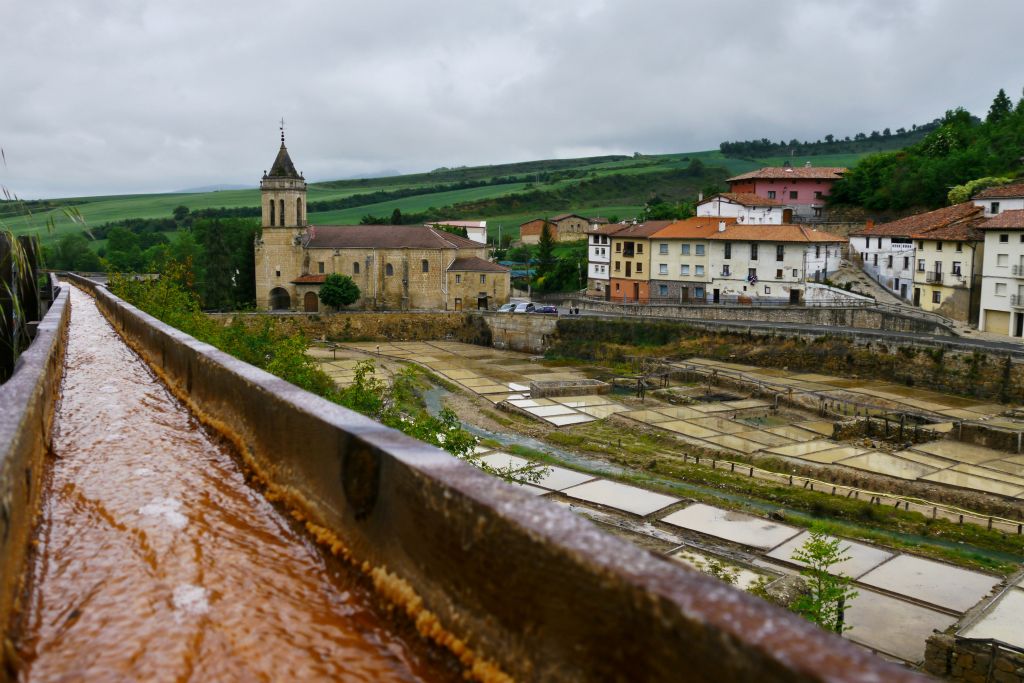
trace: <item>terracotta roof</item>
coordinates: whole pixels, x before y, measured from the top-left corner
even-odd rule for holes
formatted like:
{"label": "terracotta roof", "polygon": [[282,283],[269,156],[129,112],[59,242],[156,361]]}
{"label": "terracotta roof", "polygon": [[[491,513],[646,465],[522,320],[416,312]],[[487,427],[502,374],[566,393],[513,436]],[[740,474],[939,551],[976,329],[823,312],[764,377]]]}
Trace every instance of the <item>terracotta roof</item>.
{"label": "terracotta roof", "polygon": [[736,193],[728,192],[714,195],[702,201],[698,205],[704,204],[710,202],[719,197],[726,200],[745,206],[782,206],[786,203],[776,199],[770,199],[762,197],[753,193]]}
{"label": "terracotta roof", "polygon": [[1024,197],[1024,181],[988,188],[974,195],[973,199],[1017,198]]}
{"label": "terracotta roof", "polygon": [[865,228],[850,235],[855,236],[927,237],[933,239],[948,239],[953,240],[976,239],[968,236],[969,231],[979,223],[983,213],[982,208],[970,202],[965,202],[932,211],[914,215],[894,221]]}
{"label": "terracotta roof", "polygon": [[303,275],[291,281],[294,284],[317,284],[325,282],[326,278],[326,274],[306,274],[308,275]]}
{"label": "terracotta roof", "polygon": [[667,220],[656,220],[638,224],[626,226],[623,230],[614,233],[614,237],[618,238],[633,237],[647,238],[674,222]]}
{"label": "terracotta roof", "polygon": [[293,163],[283,142],[267,176],[269,178],[278,178],[301,179],[301,175],[297,171]]}
{"label": "terracotta roof", "polygon": [[787,242],[820,243],[845,243],[848,239],[824,231],[820,231],[800,225],[783,224],[779,225],[740,225],[727,225],[724,231],[717,230],[707,239],[718,240],[744,241]]}
{"label": "terracotta roof", "polygon": [[788,179],[793,178],[802,179],[837,180],[848,170],[844,167],[783,166],[781,167],[768,167],[742,174],[729,178],[726,182],[732,182],[753,179]]}
{"label": "terracotta roof", "polygon": [[612,235],[627,228],[632,224],[621,223],[607,223],[588,226],[587,234]]}
{"label": "terracotta roof", "polygon": [[1008,210],[1000,213],[977,226],[980,230],[997,229],[1024,229],[1024,210]]}
{"label": "terracotta roof", "polygon": [[304,247],[309,248],[411,248],[434,249],[482,249],[481,244],[460,236],[427,226],[413,225],[350,225],[348,226],[313,226],[307,232]]}
{"label": "terracotta roof", "polygon": [[606,224],[610,221],[604,217],[598,216],[596,217],[591,217],[589,220],[592,224],[596,223],[601,224]]}
{"label": "terracotta roof", "polygon": [[503,266],[478,257],[460,257],[455,259],[447,269],[449,271],[499,272],[510,272],[510,269]]}
{"label": "terracotta roof", "polygon": [[675,222],[653,234],[650,238],[706,238],[718,231],[721,223],[728,225],[736,225],[736,218],[706,217],[695,217]]}

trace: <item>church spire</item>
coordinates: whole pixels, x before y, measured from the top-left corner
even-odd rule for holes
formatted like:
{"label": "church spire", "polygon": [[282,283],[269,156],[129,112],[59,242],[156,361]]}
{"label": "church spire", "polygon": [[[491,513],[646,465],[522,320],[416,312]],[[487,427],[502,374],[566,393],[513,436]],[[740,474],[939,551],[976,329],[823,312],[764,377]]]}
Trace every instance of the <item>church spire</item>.
{"label": "church spire", "polygon": [[296,169],[288,153],[285,143],[284,121],[283,116],[280,122],[280,127],[281,147],[267,177],[272,178],[302,179],[301,175]]}

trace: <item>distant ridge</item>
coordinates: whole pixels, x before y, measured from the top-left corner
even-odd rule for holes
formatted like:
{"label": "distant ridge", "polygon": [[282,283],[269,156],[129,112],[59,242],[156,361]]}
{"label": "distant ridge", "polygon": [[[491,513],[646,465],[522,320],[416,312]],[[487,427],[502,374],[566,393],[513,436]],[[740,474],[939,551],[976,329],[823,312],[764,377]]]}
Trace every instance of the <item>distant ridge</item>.
{"label": "distant ridge", "polygon": [[189,188],[173,191],[174,194],[181,193],[201,193],[234,190],[238,190],[255,189],[255,184],[244,185],[238,184],[214,184]]}

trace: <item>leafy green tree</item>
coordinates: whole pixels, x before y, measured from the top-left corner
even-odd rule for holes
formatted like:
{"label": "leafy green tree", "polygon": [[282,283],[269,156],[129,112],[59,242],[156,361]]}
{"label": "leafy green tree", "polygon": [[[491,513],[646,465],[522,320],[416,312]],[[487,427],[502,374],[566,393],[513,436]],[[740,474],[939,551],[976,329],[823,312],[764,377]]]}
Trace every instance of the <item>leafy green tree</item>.
{"label": "leafy green tree", "polygon": [[173,209],[172,215],[175,221],[180,222],[184,220],[188,216],[190,212],[189,208],[183,205],[179,205]]}
{"label": "leafy green tree", "polygon": [[1012,182],[1013,178],[1003,177],[985,177],[976,179],[960,185],[954,186],[947,195],[948,203],[952,205],[968,201],[973,195],[987,188],[1006,184]]}
{"label": "leafy green tree", "polygon": [[403,221],[402,213],[399,208],[395,208],[391,215],[391,221],[390,221],[392,225],[402,225]]}
{"label": "leafy green tree", "polygon": [[353,303],[359,299],[361,292],[350,276],[334,273],[327,276],[319,291],[319,297],[322,302],[336,309],[340,309]]}
{"label": "leafy green tree", "polygon": [[1002,88],[1000,88],[990,107],[986,118],[986,122],[991,123],[997,122],[1002,120],[1009,116],[1013,107],[1013,103]]}
{"label": "leafy green tree", "polygon": [[857,592],[851,588],[851,580],[848,576],[832,573],[835,566],[848,559],[849,546],[841,548],[841,540],[829,536],[820,530],[811,528],[807,541],[792,554],[792,559],[804,565],[801,573],[807,581],[808,592],[802,594],[791,604],[791,609],[825,629],[841,633],[850,627],[845,625],[845,611],[850,600],[857,596]]}

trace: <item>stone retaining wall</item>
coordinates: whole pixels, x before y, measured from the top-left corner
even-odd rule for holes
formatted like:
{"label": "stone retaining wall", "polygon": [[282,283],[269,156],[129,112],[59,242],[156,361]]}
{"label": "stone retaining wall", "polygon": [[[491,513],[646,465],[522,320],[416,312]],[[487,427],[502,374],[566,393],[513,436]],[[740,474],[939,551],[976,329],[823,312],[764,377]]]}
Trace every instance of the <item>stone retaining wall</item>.
{"label": "stone retaining wall", "polygon": [[929,638],[926,644],[925,661],[922,669],[928,673],[956,683],[1024,683],[1024,654],[998,645],[990,641],[981,641],[962,638],[946,634],[935,634]]}

